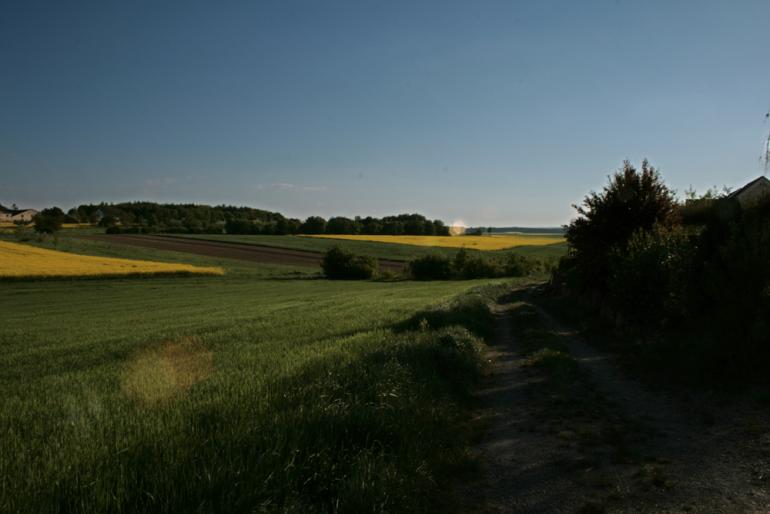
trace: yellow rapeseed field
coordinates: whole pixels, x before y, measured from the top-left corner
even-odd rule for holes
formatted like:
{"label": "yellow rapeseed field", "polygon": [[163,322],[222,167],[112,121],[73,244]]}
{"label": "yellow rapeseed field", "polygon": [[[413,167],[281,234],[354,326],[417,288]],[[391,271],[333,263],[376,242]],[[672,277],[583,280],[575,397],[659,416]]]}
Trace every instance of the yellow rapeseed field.
{"label": "yellow rapeseed field", "polygon": [[[63,223],[61,228],[84,228],[93,227],[94,225],[87,223]],[[12,222],[0,221],[0,228],[14,228],[18,226],[16,223]],[[26,225],[30,227],[34,225],[31,224],[31,223]]]}
{"label": "yellow rapeseed field", "polygon": [[508,234],[504,235],[476,236],[419,236],[405,235],[401,236],[379,235],[314,235],[306,237],[313,237],[360,241],[367,241],[437,247],[460,248],[464,247],[471,249],[491,251],[512,248],[520,246],[538,246],[554,244],[564,242],[564,238],[559,236],[528,234]]}
{"label": "yellow rapeseed field", "polygon": [[[12,233],[19,225],[15,223],[11,222],[0,222],[0,233]],[[90,228],[95,226],[87,223],[65,223],[60,227],[63,229],[71,229]],[[31,229],[35,226],[31,224],[21,225]]]}
{"label": "yellow rapeseed field", "polygon": [[168,274],[179,273],[221,275],[225,272],[220,267],[200,267],[186,264],[168,263],[82,255],[51,250],[22,244],[0,241],[0,278],[51,277],[108,276]]}

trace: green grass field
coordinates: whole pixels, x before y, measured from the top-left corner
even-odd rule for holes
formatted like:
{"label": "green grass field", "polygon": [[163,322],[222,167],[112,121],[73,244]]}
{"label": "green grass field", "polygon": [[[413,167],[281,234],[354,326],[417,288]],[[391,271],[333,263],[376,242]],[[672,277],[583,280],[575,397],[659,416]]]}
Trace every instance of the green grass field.
{"label": "green grass field", "polygon": [[[250,235],[221,235],[201,234],[178,236],[189,238],[260,245],[319,252],[323,252],[335,246],[343,247],[355,253],[381,259],[408,260],[426,255],[438,253],[452,257],[457,253],[457,249],[437,247],[424,247],[412,245],[363,241],[358,241],[292,236]],[[513,250],[504,250],[504,252],[512,252],[531,257],[549,259],[557,259],[566,253],[566,246],[563,242],[551,245],[529,246],[518,247]],[[494,254],[499,252],[479,252],[486,254]],[[470,252],[478,252],[471,249]]]}
{"label": "green grass field", "polygon": [[478,373],[477,336],[484,335],[491,321],[482,296],[465,294],[463,302],[451,304],[449,300],[479,286],[501,281],[409,282],[335,282],[319,279],[313,270],[267,266],[60,237],[56,247],[62,250],[225,267],[226,276],[5,283],[0,298],[0,383],[3,393],[0,405],[0,512],[184,512],[197,511],[362,512],[442,510],[440,488],[466,461],[463,451],[467,435],[462,428],[468,408],[467,392]]}

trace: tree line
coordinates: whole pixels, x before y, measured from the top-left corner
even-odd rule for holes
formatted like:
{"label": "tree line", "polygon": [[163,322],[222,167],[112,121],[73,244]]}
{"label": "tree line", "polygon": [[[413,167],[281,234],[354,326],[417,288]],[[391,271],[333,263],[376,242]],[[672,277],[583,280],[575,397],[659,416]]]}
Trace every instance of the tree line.
{"label": "tree line", "polygon": [[430,220],[419,214],[401,214],[394,216],[388,216],[381,218],[356,216],[355,218],[339,217],[333,217],[327,220],[319,216],[310,216],[303,223],[296,219],[283,219],[273,223],[265,223],[246,220],[231,220],[226,223],[225,230],[228,234],[305,234],[312,235],[333,234],[337,235],[344,234],[353,235],[357,234],[372,235],[426,235],[449,236],[449,228],[440,220]]}
{"label": "tree line", "polygon": [[419,214],[402,214],[378,218],[369,216],[350,218],[339,216],[326,219],[319,216],[311,216],[303,220],[286,217],[279,213],[253,208],[222,205],[216,206],[193,204],[162,204],[150,202],[84,204],[65,212],[57,207],[46,209],[39,215],[39,225],[48,231],[55,230],[64,223],[89,223],[107,227],[113,233],[151,232],[156,233],[212,233],[277,235],[300,234],[355,234],[378,235],[428,235],[449,236],[449,228],[440,220],[430,220]]}

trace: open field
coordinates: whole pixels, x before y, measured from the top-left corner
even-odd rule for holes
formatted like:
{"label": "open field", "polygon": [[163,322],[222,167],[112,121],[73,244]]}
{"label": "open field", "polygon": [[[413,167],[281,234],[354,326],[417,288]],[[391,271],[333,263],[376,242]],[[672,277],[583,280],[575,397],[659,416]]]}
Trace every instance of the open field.
{"label": "open field", "polygon": [[481,299],[422,313],[418,312],[481,285],[500,281],[438,282],[329,282],[305,268],[264,265],[63,237],[57,246],[94,255],[186,262],[201,266],[224,266],[223,276],[86,281],[12,282],[5,285],[0,300],[3,322],[0,326],[0,433],[4,434],[0,462],[0,511],[73,512],[118,511],[187,512],[191,511],[394,512],[435,510],[441,485],[465,462],[463,421],[467,415],[467,391],[477,374],[476,339],[467,329],[441,328],[449,324],[466,325],[481,336],[490,323]]}
{"label": "open field", "polygon": [[473,236],[425,236],[403,235],[398,236],[380,235],[309,235],[301,237],[319,238],[401,244],[432,247],[457,248],[463,248],[487,251],[512,249],[521,246],[543,246],[564,243],[564,238],[559,235],[511,234],[507,235]]}
{"label": "open field", "polygon": [[184,264],[81,255],[4,241],[0,241],[0,278],[67,277],[82,277],[173,274],[222,274],[223,270],[218,267],[200,267]]}
{"label": "open field", "polygon": [[[357,254],[364,255],[381,259],[406,261],[419,257],[437,253],[451,257],[455,255],[458,248],[438,246],[421,246],[391,242],[381,242],[362,240],[296,236],[250,235],[214,235],[206,234],[177,236],[169,234],[163,237],[177,237],[185,239],[198,239],[222,242],[233,242],[252,245],[301,250],[312,252],[321,253],[335,246],[340,246]],[[547,259],[557,259],[566,253],[566,246],[563,242],[544,245],[528,244],[524,246],[519,246],[509,251],[531,257]],[[480,250],[466,248],[471,252]],[[447,237],[439,239],[456,239]]]}

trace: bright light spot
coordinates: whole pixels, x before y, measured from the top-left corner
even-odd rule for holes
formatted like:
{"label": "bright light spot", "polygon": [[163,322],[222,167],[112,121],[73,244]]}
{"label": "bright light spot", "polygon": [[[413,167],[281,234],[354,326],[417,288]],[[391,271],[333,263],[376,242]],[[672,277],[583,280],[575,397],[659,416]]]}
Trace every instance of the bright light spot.
{"label": "bright light spot", "polygon": [[197,338],[192,337],[166,343],[159,347],[143,351],[129,360],[123,373],[121,387],[125,395],[140,403],[147,406],[162,404],[184,393],[195,384],[208,378],[213,371],[213,356]]}
{"label": "bright light spot", "polygon": [[467,225],[462,219],[458,219],[453,221],[449,227],[450,235],[460,235],[464,234],[467,227]]}

